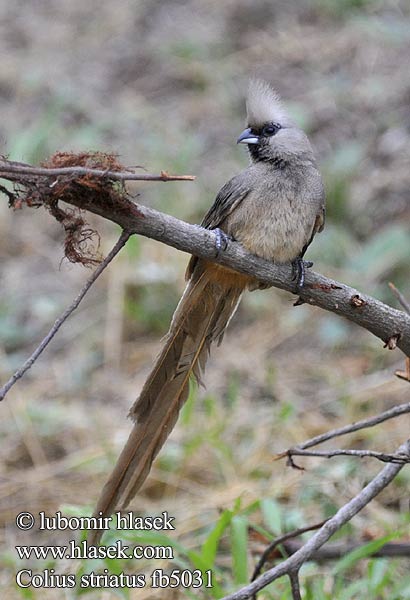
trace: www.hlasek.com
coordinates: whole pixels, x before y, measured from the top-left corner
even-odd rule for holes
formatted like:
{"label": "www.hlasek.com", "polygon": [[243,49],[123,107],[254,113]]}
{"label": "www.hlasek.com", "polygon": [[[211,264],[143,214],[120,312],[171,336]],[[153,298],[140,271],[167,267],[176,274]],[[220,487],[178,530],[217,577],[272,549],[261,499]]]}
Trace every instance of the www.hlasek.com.
{"label": "www.hlasek.com", "polygon": [[[16,584],[22,588],[72,588],[76,586],[83,588],[142,588],[148,586],[155,588],[173,588],[180,587],[197,589],[203,587],[212,588],[212,571],[174,569],[166,572],[161,569],[155,569],[148,575],[144,574],[110,573],[107,568],[100,572],[83,573],[80,577],[75,574],[58,573],[55,569],[50,568],[37,572],[30,568],[22,568],[16,574]],[[95,559],[173,560],[173,546],[159,545],[140,545],[128,546],[117,540],[115,544],[107,546],[98,546],[88,545],[86,540],[79,543],[74,540],[69,540],[68,544],[63,546],[16,546],[16,551],[20,560],[50,560]],[[118,530],[155,531],[175,530],[174,519],[165,510],[160,516],[137,517],[131,512],[124,514],[118,512],[112,517],[66,517],[59,512],[52,516],[48,516],[43,512],[38,513],[38,518],[28,512],[20,512],[16,518],[17,527],[22,530],[30,530],[36,526],[41,531],[70,530],[105,530],[109,529],[113,519],[116,519],[116,526]]]}

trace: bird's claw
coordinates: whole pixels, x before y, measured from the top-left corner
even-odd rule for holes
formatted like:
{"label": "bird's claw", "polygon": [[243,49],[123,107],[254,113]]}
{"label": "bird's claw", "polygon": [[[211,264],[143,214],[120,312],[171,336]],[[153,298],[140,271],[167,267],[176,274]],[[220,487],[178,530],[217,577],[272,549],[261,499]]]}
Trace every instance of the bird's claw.
{"label": "bird's claw", "polygon": [[214,228],[215,237],[216,257],[219,257],[221,253],[227,249],[229,241],[232,239],[225,232],[219,228]]}
{"label": "bird's claw", "polygon": [[301,257],[297,257],[292,263],[292,280],[295,281],[296,279],[296,291],[300,290],[304,287],[305,279],[305,270],[313,266],[313,262],[309,261],[304,261]]}

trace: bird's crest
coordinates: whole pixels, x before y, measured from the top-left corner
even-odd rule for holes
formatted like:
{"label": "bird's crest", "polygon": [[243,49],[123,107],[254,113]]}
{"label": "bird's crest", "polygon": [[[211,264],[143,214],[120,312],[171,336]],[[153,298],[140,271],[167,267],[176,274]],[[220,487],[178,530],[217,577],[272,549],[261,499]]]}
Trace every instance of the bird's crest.
{"label": "bird's crest", "polygon": [[292,124],[291,119],[283,107],[280,98],[267,82],[259,79],[252,79],[249,84],[246,106],[247,110],[247,118],[248,126],[253,127],[257,127],[269,122],[276,122],[284,126]]}

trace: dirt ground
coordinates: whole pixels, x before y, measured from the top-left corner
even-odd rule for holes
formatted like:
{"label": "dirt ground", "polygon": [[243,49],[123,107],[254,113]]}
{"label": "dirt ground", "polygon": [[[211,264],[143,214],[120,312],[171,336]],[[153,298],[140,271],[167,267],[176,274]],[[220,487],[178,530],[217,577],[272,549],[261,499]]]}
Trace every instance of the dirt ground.
{"label": "dirt ground", "polygon": [[[410,209],[410,85],[408,61],[410,50],[410,8],[407,0],[310,0],[306,2],[250,0],[88,1],[0,2],[0,154],[37,165],[57,150],[104,150],[118,154],[125,165],[142,165],[149,173],[195,174],[195,183],[145,183],[129,186],[137,201],[192,222],[198,222],[223,183],[247,164],[246,151],[235,143],[245,119],[244,98],[249,77],[260,76],[272,83],[312,140],[327,188],[327,226],[308,251],[316,270],[398,307],[386,283],[393,281],[409,299]],[[381,467],[374,461],[299,459],[306,471],[297,471],[271,459],[273,454],[319,433],[408,401],[408,384],[394,377],[394,370],[403,368],[403,355],[384,349],[380,339],[314,307],[293,307],[293,296],[276,290],[247,294],[220,348],[213,351],[205,377],[206,389],[200,389],[167,443],[132,508],[147,514],[173,513],[177,523],[176,537],[188,548],[197,549],[222,510],[267,499],[274,501],[279,517],[272,534],[324,518],[355,494]],[[14,524],[17,512],[90,511],[131,427],[125,415],[144,381],[184,285],[183,276],[187,256],[151,240],[134,239],[104,275],[28,374],[12,389],[0,407],[0,562],[0,582],[10,598],[23,596],[13,582],[18,563],[13,548],[17,543],[66,543],[66,533],[20,533]],[[0,196],[0,380],[3,384],[35,347],[90,275],[88,270],[63,260],[63,231],[44,210],[9,210],[5,195]],[[404,469],[395,482],[354,521],[348,535],[359,541],[380,537],[408,525],[409,471]],[[410,418],[405,416],[339,441],[340,446],[391,452],[408,437]],[[89,215],[89,223],[100,231],[102,252],[107,254],[119,233],[116,226]],[[219,568],[227,572],[224,592],[232,591],[225,539],[220,549]],[[254,565],[261,545],[254,541],[249,547],[249,565]],[[251,516],[254,524],[268,526],[262,509]],[[320,566],[320,574],[332,586],[332,567]],[[55,590],[41,591],[29,597],[57,598]],[[140,591],[128,597],[151,598],[153,593]]]}

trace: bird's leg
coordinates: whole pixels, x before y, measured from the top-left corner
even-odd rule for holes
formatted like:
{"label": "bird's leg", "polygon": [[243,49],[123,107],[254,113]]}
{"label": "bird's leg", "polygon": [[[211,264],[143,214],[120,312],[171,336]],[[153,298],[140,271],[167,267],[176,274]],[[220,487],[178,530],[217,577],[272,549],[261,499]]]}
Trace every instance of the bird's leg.
{"label": "bird's leg", "polygon": [[292,263],[292,281],[296,280],[296,285],[297,291],[303,288],[305,281],[305,269],[309,268],[313,266],[313,262],[309,261],[304,261],[299,255]]}
{"label": "bird's leg", "polygon": [[213,229],[215,236],[216,257],[219,257],[221,253],[227,249],[229,241],[230,241],[234,240],[222,230],[218,228]]}

